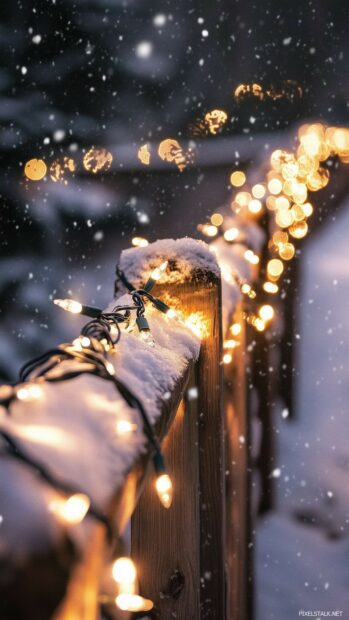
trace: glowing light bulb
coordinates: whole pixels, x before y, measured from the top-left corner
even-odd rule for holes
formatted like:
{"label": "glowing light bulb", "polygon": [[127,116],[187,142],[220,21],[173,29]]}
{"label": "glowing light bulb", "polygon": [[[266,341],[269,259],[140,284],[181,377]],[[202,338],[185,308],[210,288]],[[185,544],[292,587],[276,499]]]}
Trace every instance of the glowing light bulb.
{"label": "glowing light bulb", "polygon": [[235,227],[233,227],[225,231],[224,235],[224,239],[229,242],[232,241],[234,241],[239,235],[239,229]]}
{"label": "glowing light bulb", "polygon": [[263,184],[257,184],[252,187],[252,194],[255,198],[260,199],[264,197],[266,190]]}
{"label": "glowing light bulb", "polygon": [[236,187],[240,187],[244,184],[246,180],[246,176],[243,171],[234,171],[230,176],[230,184]]}
{"label": "glowing light bulb", "polygon": [[255,265],[259,263],[259,258],[252,250],[248,249],[249,250],[246,250],[244,254],[244,258],[250,263]]}
{"label": "glowing light bulb", "polygon": [[272,282],[271,282],[268,281],[263,284],[263,289],[268,293],[275,294],[277,293],[279,289],[278,285]]}
{"label": "glowing light bulb", "polygon": [[239,342],[235,341],[237,340],[230,339],[229,340],[225,340],[223,344],[223,348],[226,349],[233,349],[239,346]]}
{"label": "glowing light bulb", "polygon": [[225,353],[223,356],[223,363],[226,364],[230,364],[232,362],[233,358],[233,357],[231,353]]}
{"label": "glowing light bulb", "polygon": [[299,239],[305,237],[308,231],[308,226],[306,222],[304,221],[299,221],[289,228],[289,232],[294,238]]}
{"label": "glowing light bulb", "polygon": [[260,213],[260,212],[262,209],[262,204],[260,200],[256,199],[252,199],[249,203],[248,205],[248,209],[250,212],[251,213],[255,214]]}
{"label": "glowing light bulb", "polygon": [[139,237],[134,237],[132,240],[132,245],[136,247],[145,247],[149,245],[149,243],[145,238]]}
{"label": "glowing light bulb", "polygon": [[222,215],[218,213],[213,213],[210,219],[213,226],[218,227],[223,223],[223,217]]}
{"label": "glowing light bulb", "polygon": [[170,508],[172,503],[173,495],[173,489],[172,482],[168,474],[162,474],[157,477],[155,485],[158,496],[162,504],[166,508]]}
{"label": "glowing light bulb", "polygon": [[153,607],[153,602],[138,595],[134,594],[121,594],[116,597],[115,602],[118,608],[124,611],[136,612],[143,611],[150,611]]}
{"label": "glowing light bulb", "polygon": [[108,373],[108,374],[112,376],[115,375],[115,370],[113,365],[110,361],[106,360],[105,363],[105,367]]}
{"label": "glowing light bulb", "polygon": [[137,576],[137,573],[135,565],[131,558],[127,557],[119,557],[114,563],[112,567],[112,574],[113,578],[119,586],[122,593],[134,594],[135,589],[135,584]]}
{"label": "glowing light bulb", "polygon": [[285,243],[279,245],[279,255],[281,259],[286,260],[290,260],[294,257],[295,253],[295,248],[293,244],[291,243]]}
{"label": "glowing light bulb", "polygon": [[78,314],[81,313],[82,309],[82,304],[79,302],[74,300],[68,299],[55,299],[54,298],[53,303],[57,305],[66,311],[70,312],[74,314]]}
{"label": "glowing light bulb", "polygon": [[258,313],[260,318],[265,322],[267,322],[271,320],[274,316],[274,310],[272,306],[268,304],[267,304],[260,306]]}
{"label": "glowing light bulb", "polygon": [[84,348],[89,348],[91,344],[91,342],[89,338],[87,337],[78,337],[72,341],[72,343],[76,349],[80,351]]}
{"label": "glowing light bulb", "polygon": [[209,237],[213,237],[217,235],[218,231],[218,229],[216,225],[208,224],[198,225],[198,230],[199,230],[205,235]]}
{"label": "glowing light bulb", "polygon": [[17,399],[21,401],[27,402],[31,402],[40,399],[44,393],[40,385],[32,383],[34,384],[28,384],[21,387],[17,390],[16,395]]}
{"label": "glowing light bulb", "polygon": [[253,320],[253,326],[254,326],[256,330],[261,332],[265,330],[265,323],[261,318],[257,317]]}
{"label": "glowing light bulb", "polygon": [[241,286],[241,292],[246,295],[250,298],[253,299],[256,297],[256,293],[248,283],[243,283]]}
{"label": "glowing light bulb", "polygon": [[240,334],[242,330],[242,328],[241,324],[237,323],[234,323],[230,328],[232,335],[236,336]]}
{"label": "glowing light bulb", "polygon": [[90,506],[90,500],[88,496],[82,493],[77,493],[64,500],[55,500],[50,503],[49,508],[57,517],[70,524],[74,525],[80,523],[85,518]]}
{"label": "glowing light bulb", "polygon": [[272,259],[268,262],[267,267],[267,272],[270,278],[273,279],[278,279],[282,273],[284,268],[282,261],[278,259]]}
{"label": "glowing light bulb", "polygon": [[157,281],[161,278],[162,274],[163,273],[164,273],[167,267],[168,263],[168,261],[164,261],[159,267],[155,268],[151,274],[151,279]]}
{"label": "glowing light bulb", "polygon": [[116,423],[116,430],[119,435],[129,435],[137,430],[137,424],[131,423],[130,421],[126,420],[118,420]]}
{"label": "glowing light bulb", "polygon": [[274,177],[273,179],[272,177],[268,183],[268,190],[271,194],[275,195],[279,194],[282,190],[283,184],[282,186],[282,181],[278,178]]}
{"label": "glowing light bulb", "polygon": [[148,346],[152,347],[155,347],[155,341],[150,331],[151,330],[143,330],[141,331],[140,332],[140,336],[144,343],[145,342]]}
{"label": "glowing light bulb", "polygon": [[176,311],[170,308],[171,309],[167,310],[166,315],[168,318],[174,319],[178,319],[178,315]]}

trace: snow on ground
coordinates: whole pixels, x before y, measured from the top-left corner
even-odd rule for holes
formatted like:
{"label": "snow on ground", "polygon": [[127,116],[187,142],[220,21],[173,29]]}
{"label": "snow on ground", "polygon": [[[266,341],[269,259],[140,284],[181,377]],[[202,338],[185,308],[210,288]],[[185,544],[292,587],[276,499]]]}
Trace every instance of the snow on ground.
{"label": "snow on ground", "polygon": [[312,237],[303,255],[300,330],[298,357],[298,386],[296,419],[289,421],[279,415],[278,424],[279,429],[277,467],[281,468],[281,474],[277,481],[278,496],[276,512],[262,517],[257,534],[257,620],[293,620],[299,616],[299,610],[343,610],[343,618],[349,618],[349,404],[349,247],[346,233],[349,229],[349,209],[343,209],[335,222],[324,226],[320,235]]}

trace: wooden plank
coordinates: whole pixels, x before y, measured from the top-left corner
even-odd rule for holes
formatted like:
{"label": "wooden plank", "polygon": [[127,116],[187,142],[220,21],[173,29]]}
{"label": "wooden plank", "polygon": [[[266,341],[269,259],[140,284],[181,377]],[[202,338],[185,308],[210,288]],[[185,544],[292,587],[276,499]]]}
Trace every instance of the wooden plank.
{"label": "wooden plank", "polygon": [[[142,590],[154,599],[159,617],[164,618],[174,617],[178,620],[223,619],[225,612],[224,542],[225,534],[224,524],[223,451],[223,418],[221,406],[221,312],[220,283],[215,280],[203,282],[199,280],[171,287],[171,296],[178,297],[187,313],[199,312],[207,327],[207,335],[203,342],[199,361],[195,370],[195,381],[198,391],[198,399],[180,408],[169,436],[164,445],[166,455],[174,477],[175,498],[170,509],[166,512],[154,498],[153,481],[150,481],[140,500],[132,522],[132,551],[137,564],[148,567],[141,575],[140,582]],[[158,294],[163,298],[167,290],[163,290]]]}
{"label": "wooden plank", "polygon": [[235,314],[234,321],[239,323],[242,327],[242,332],[234,338],[239,342],[239,346],[234,350],[233,364],[225,367],[225,387],[224,391],[225,415],[225,426],[226,476],[225,480],[226,496],[226,558],[228,570],[227,595],[227,618],[235,620],[250,620],[252,616],[252,607],[253,595],[252,588],[251,525],[250,487],[251,469],[251,443],[249,417],[247,413],[247,399],[245,370],[246,364],[246,343],[245,324],[241,304]]}
{"label": "wooden plank", "polygon": [[[119,554],[117,546],[111,549],[106,538],[105,529],[98,524],[93,524],[90,537],[84,555],[76,565],[71,575],[65,597],[52,617],[52,620],[96,620],[99,616],[99,609],[98,596],[100,588],[101,569],[104,561],[110,561]],[[150,454],[146,454],[141,457],[128,474],[121,490],[116,494],[106,512],[109,514],[117,530],[122,534],[131,517],[144,486],[150,470]],[[174,388],[170,399],[164,402],[162,415],[157,426],[157,432],[160,439],[164,437],[170,427],[191,373],[192,365],[188,363],[179,382]],[[118,618],[117,610],[112,610],[112,618]],[[127,620],[127,615],[123,612],[120,618]]]}

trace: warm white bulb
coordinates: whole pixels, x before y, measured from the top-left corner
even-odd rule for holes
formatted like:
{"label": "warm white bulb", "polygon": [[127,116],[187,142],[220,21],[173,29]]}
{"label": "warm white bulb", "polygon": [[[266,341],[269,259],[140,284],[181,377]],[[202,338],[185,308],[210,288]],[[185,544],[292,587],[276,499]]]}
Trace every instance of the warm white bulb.
{"label": "warm white bulb", "polygon": [[155,347],[155,341],[150,331],[151,330],[142,330],[140,333],[140,335],[142,339],[147,345],[151,347]]}
{"label": "warm white bulb", "polygon": [[274,316],[274,310],[272,306],[268,304],[262,305],[259,309],[258,313],[261,319],[265,322],[270,321]]}
{"label": "warm white bulb", "polygon": [[237,323],[235,323],[231,326],[230,330],[232,334],[232,335],[236,336],[240,334],[242,330],[242,328],[241,324]]}
{"label": "warm white bulb", "polygon": [[60,307],[66,311],[76,314],[77,314],[81,313],[82,309],[82,304],[79,302],[74,300],[68,299],[54,299],[53,302]]}
{"label": "warm white bulb", "polygon": [[159,267],[155,268],[151,274],[151,279],[156,281],[160,279],[162,274],[166,269],[168,264],[168,261],[164,261]]}
{"label": "warm white bulb", "polygon": [[136,612],[143,611],[150,611],[153,607],[153,602],[138,595],[134,594],[121,594],[116,597],[115,602],[118,608],[124,611]]}
{"label": "warm white bulb", "polygon": [[162,504],[165,508],[169,508],[171,506],[173,497],[173,489],[172,482],[168,474],[161,474],[157,479],[155,484],[157,493],[160,500]]}
{"label": "warm white bulb", "polygon": [[31,402],[37,400],[41,398],[43,393],[41,386],[34,384],[28,384],[19,388],[16,393],[17,399],[26,402]]}
{"label": "warm white bulb", "polygon": [[90,500],[88,496],[82,493],[76,493],[66,499],[55,500],[51,502],[49,508],[53,512],[61,519],[70,524],[74,525],[80,523],[85,518],[90,506]]}
{"label": "warm white bulb", "polygon": [[226,364],[230,364],[232,362],[233,358],[234,357],[230,354],[232,353],[227,353],[223,355],[223,363]]}
{"label": "warm white bulb", "polygon": [[90,345],[91,343],[89,338],[87,337],[78,337],[72,341],[72,343],[75,349],[82,351],[83,348],[87,348],[91,346]]}
{"label": "warm white bulb", "polygon": [[131,558],[127,557],[119,557],[114,563],[112,568],[112,572],[113,578],[116,582],[121,587],[134,585],[137,577],[137,573],[135,565]]}
{"label": "warm white bulb", "polygon": [[174,310],[170,308],[166,313],[166,316],[169,318],[174,319],[178,318],[178,314]]}
{"label": "warm white bulb", "polygon": [[128,435],[136,431],[137,429],[137,424],[132,423],[127,420],[118,420],[116,423],[116,430],[119,435]]}
{"label": "warm white bulb", "polygon": [[107,360],[105,363],[106,371],[107,369],[108,374],[112,376],[115,375],[115,370],[113,364],[109,361]]}

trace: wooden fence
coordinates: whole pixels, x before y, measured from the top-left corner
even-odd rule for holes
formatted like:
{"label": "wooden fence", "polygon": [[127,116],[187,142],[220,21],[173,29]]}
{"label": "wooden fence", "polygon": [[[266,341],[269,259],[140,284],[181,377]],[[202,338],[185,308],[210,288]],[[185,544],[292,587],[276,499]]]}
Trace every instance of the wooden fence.
{"label": "wooden fence", "polygon": [[[154,601],[154,609],[140,617],[185,620],[252,620],[253,584],[250,495],[251,491],[250,428],[247,410],[246,366],[248,362],[245,329],[240,333],[233,364],[222,369],[221,283],[216,274],[209,271],[193,270],[188,278],[178,283],[158,284],[157,295],[163,299],[179,300],[184,314],[199,313],[208,327],[197,362],[188,361],[170,395],[161,404],[161,414],[156,427],[174,484],[174,497],[171,509],[165,510],[154,498],[155,493],[151,470],[151,451],[138,457],[130,469],[122,487],[116,490],[113,501],[103,509],[121,534],[132,517],[131,554],[138,568],[140,593]],[[1,599],[8,602],[0,616],[4,620],[24,620],[30,617],[36,620],[96,620],[100,618],[129,618],[128,614],[100,602],[102,568],[121,550],[111,549],[103,525],[94,522],[82,557],[74,556],[61,577],[62,549],[47,551],[46,578],[45,607],[39,578],[32,578],[40,569],[40,558],[33,557],[6,582],[0,582]],[[242,315],[243,309],[241,303],[236,309],[236,319],[243,325]],[[53,585],[58,578],[60,586]]]}

